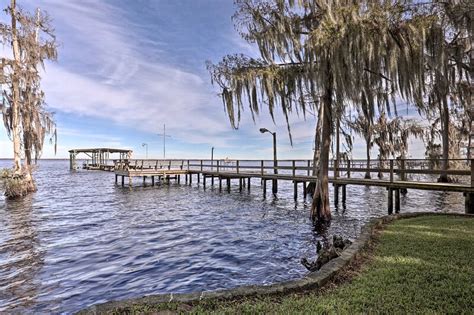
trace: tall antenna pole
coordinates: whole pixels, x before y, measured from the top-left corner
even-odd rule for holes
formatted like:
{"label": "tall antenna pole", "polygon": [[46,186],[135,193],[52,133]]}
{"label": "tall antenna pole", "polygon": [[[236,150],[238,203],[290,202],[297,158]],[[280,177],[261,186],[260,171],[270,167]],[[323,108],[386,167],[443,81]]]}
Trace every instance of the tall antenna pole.
{"label": "tall antenna pole", "polygon": [[166,127],[164,123],[163,126],[163,133],[159,133],[156,135],[164,137],[163,138],[163,159],[166,159],[166,138],[168,137],[172,137],[168,135],[166,135]]}

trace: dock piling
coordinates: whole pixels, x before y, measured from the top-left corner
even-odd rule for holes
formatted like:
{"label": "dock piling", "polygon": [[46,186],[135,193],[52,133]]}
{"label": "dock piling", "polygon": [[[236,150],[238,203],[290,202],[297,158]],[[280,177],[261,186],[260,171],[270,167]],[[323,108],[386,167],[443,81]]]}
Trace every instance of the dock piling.
{"label": "dock piling", "polygon": [[388,190],[388,199],[387,197],[388,203],[388,213],[389,215],[393,214],[393,189],[389,187]]}
{"label": "dock piling", "polygon": [[294,200],[297,201],[298,186],[298,182],[296,181],[294,181]]}
{"label": "dock piling", "polygon": [[395,212],[398,213],[400,212],[400,189],[395,189]]}
{"label": "dock piling", "polygon": [[342,185],[342,203],[345,204],[346,202],[346,185]]}

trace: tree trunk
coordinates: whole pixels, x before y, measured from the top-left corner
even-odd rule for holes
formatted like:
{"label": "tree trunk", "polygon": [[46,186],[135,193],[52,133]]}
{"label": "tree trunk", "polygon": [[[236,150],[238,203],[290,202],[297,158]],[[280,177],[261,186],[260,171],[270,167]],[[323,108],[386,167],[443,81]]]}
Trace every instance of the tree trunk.
{"label": "tree trunk", "polygon": [[[317,175],[319,168],[320,142],[321,144],[321,131],[322,111],[323,107],[321,106],[320,105],[319,115],[316,126],[315,135],[315,139],[313,157],[313,163],[312,176],[317,176]],[[313,196],[315,191],[316,185],[316,183],[312,182],[310,182],[307,186],[307,195],[309,195]]]}
{"label": "tree trunk", "polygon": [[311,216],[313,220],[324,221],[329,221],[331,218],[329,196],[329,183],[328,179],[329,163],[329,155],[331,139],[332,121],[331,115],[332,105],[332,76],[329,63],[327,66],[327,71],[328,85],[325,92],[321,106],[323,106],[321,120],[322,118],[322,138],[319,165],[318,177],[311,207]]}
{"label": "tree trunk", "polygon": [[449,155],[449,109],[446,97],[442,97],[442,106],[440,109],[441,113],[440,114],[441,121],[442,145],[442,173],[439,178],[437,182],[449,182],[449,177],[448,179],[447,171],[449,167],[448,161]]}
{"label": "tree trunk", "polygon": [[367,138],[366,139],[366,150],[367,162],[366,166],[367,170],[365,174],[365,179],[369,179],[371,178],[371,174],[369,170],[371,165],[370,154],[370,146],[371,138],[369,137]]}
{"label": "tree trunk", "polygon": [[12,40],[13,54],[15,62],[13,68],[14,73],[12,81],[12,102],[11,106],[12,112],[12,131],[14,168],[14,172],[16,175],[20,175],[22,170],[21,165],[21,145],[20,106],[20,84],[19,79],[20,53],[18,39],[18,33],[16,23],[16,0],[11,0],[11,12]]}

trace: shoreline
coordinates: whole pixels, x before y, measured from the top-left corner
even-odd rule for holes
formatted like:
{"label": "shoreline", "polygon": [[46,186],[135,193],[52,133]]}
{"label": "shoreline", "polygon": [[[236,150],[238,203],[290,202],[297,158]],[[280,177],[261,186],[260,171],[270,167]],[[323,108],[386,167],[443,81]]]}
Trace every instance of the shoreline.
{"label": "shoreline", "polygon": [[173,293],[150,295],[142,297],[120,300],[110,301],[90,306],[79,311],[75,314],[99,314],[111,312],[121,309],[133,307],[135,305],[156,305],[173,302],[182,303],[188,303],[199,302],[205,300],[233,300],[265,295],[286,294],[312,289],[317,289],[322,287],[331,280],[346,266],[351,262],[358,257],[359,253],[365,248],[373,237],[374,232],[379,228],[396,220],[424,216],[454,216],[470,218],[474,218],[474,215],[457,213],[422,212],[417,213],[413,212],[393,215],[388,215],[373,219],[363,226],[359,235],[349,247],[342,252],[340,256],[330,261],[326,264],[318,271],[310,272],[304,277],[299,279],[275,283],[268,285],[256,285],[242,286],[231,289],[227,289],[212,291],[201,291],[190,293]]}

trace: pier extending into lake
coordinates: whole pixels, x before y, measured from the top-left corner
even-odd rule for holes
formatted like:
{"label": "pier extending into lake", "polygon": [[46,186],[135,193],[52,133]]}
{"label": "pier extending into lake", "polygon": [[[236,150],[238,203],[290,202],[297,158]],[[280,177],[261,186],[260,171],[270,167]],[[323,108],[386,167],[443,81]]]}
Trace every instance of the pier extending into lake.
{"label": "pier extending into lake", "polygon": [[70,158],[70,169],[72,170],[78,168],[76,161],[78,154],[85,154],[88,158],[83,166],[84,169],[95,170],[106,170],[110,171],[114,170],[115,166],[114,160],[110,159],[110,155],[117,154],[119,155],[119,160],[123,160],[130,159],[132,154],[132,150],[125,149],[103,148],[88,148],[84,149],[75,149],[69,150]]}
{"label": "pier extending into lake", "polygon": [[[151,178],[151,185],[155,185],[155,181],[168,182],[173,179],[180,183],[182,175],[185,177],[185,182],[191,184],[194,176],[198,183],[202,182],[204,189],[208,185],[214,186],[216,180],[220,191],[224,181],[229,192],[233,180],[238,181],[239,189],[250,189],[251,179],[256,178],[261,180],[264,198],[267,193],[267,181],[276,186],[278,181],[292,181],[294,189],[294,200],[298,198],[298,188],[301,183],[303,199],[307,194],[307,183],[316,183],[317,177],[313,175],[312,160],[278,160],[275,167],[273,160],[183,160],[179,159],[165,160],[133,160],[122,159],[114,161],[115,180],[117,184],[121,177],[121,185],[125,186],[125,178],[128,177],[128,185],[132,186],[134,177],[141,177],[144,184]],[[446,191],[463,193],[465,197],[465,205],[466,213],[474,213],[474,160],[453,159],[448,161],[450,165],[455,166],[445,172],[434,166],[435,161],[411,159],[397,159],[380,162],[376,160],[368,164],[365,160],[332,161],[330,167],[332,174],[328,181],[334,185],[334,202],[338,205],[340,190],[342,203],[346,203],[346,185],[376,186],[384,187],[388,190],[387,205],[387,210],[389,214],[400,211],[400,194],[407,189],[415,189],[437,191]],[[438,175],[445,174],[462,178],[458,183],[441,183],[434,181],[415,181],[409,179],[410,175]],[[369,179],[355,176],[369,172],[377,179]]]}

